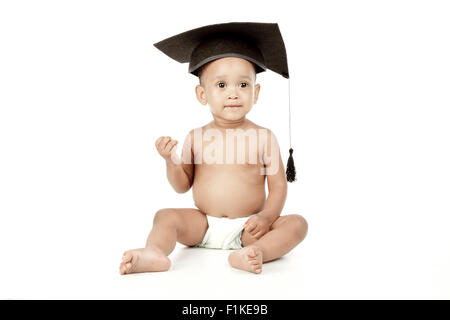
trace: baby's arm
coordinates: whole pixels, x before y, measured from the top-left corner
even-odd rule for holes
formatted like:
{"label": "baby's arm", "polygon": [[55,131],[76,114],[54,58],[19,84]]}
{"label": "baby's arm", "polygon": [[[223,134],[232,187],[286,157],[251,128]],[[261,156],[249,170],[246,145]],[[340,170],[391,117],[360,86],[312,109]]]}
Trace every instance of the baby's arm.
{"label": "baby's arm", "polygon": [[[156,147],[161,156],[166,160],[166,169],[167,177],[169,182],[177,193],[184,193],[188,191],[192,185],[193,179],[193,161],[184,161],[185,158],[189,159],[189,155],[193,159],[192,150],[190,144],[191,139],[186,139],[182,152],[181,161],[176,154],[176,146],[178,142],[170,137],[160,137],[155,143]],[[184,153],[192,153],[190,155]]]}
{"label": "baby's arm", "polygon": [[[269,129],[269,136],[265,148],[266,149],[263,156],[265,166],[275,166],[276,170],[267,170],[267,180],[269,193],[262,212],[261,215],[267,218],[271,224],[279,217],[284,206],[287,195],[287,182],[283,164],[278,144],[274,134]],[[271,157],[278,156],[278,163],[276,163],[276,159],[269,160],[266,153],[270,153]]]}
{"label": "baby's arm", "polygon": [[261,238],[265,234],[270,230],[270,226],[275,222],[280,215],[285,203],[287,192],[287,182],[281,157],[278,144],[275,137],[272,132],[268,130],[268,136],[264,144],[262,158],[264,163],[268,185],[269,194],[263,209],[259,215],[255,215],[248,219],[244,225],[244,230],[257,239]]}

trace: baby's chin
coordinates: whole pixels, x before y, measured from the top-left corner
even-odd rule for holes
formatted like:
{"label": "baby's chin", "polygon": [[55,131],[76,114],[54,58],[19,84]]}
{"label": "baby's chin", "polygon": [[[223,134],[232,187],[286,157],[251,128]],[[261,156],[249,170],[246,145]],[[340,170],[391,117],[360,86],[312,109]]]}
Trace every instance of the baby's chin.
{"label": "baby's chin", "polygon": [[225,110],[221,113],[221,117],[227,120],[238,120],[243,118],[246,116],[247,112],[243,112],[243,110],[239,111],[235,110],[229,110],[231,111]]}

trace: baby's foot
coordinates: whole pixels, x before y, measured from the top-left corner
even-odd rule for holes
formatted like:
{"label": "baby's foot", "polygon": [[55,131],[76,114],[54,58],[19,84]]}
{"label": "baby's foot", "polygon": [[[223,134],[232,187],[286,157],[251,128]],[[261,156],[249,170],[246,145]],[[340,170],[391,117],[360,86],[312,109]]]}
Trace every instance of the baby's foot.
{"label": "baby's foot", "polygon": [[262,263],[263,259],[262,250],[258,247],[254,245],[250,245],[239,250],[235,251],[230,254],[228,259],[231,266],[235,268],[255,273],[261,273],[262,269]]}
{"label": "baby's foot", "polygon": [[170,261],[167,256],[153,248],[141,248],[143,249],[138,249],[126,251],[123,255],[121,264],[120,265],[120,274],[138,273],[143,272],[148,272],[167,271],[170,267]]}

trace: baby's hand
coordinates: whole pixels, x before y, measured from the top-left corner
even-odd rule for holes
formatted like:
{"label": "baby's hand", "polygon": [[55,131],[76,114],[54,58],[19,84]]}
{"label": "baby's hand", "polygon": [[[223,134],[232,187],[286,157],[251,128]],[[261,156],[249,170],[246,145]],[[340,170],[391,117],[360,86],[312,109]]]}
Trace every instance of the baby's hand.
{"label": "baby's hand", "polygon": [[262,236],[268,232],[270,228],[270,224],[268,219],[260,215],[255,215],[246,221],[244,225],[244,230],[248,232],[254,237],[257,239],[261,238]]}
{"label": "baby's hand", "polygon": [[172,153],[175,152],[178,141],[173,139],[170,137],[166,136],[162,136],[156,140],[155,145],[160,155],[167,161],[172,158],[171,157]]}

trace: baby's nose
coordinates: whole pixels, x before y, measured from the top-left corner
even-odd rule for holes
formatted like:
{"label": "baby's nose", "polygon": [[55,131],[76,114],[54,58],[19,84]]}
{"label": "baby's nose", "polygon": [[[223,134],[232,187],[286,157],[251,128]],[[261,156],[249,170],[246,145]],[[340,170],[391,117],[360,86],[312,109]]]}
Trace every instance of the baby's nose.
{"label": "baby's nose", "polygon": [[238,88],[234,86],[229,86],[228,89],[229,93],[228,91],[228,97],[231,98],[237,98],[238,96]]}
{"label": "baby's nose", "polygon": [[239,96],[235,93],[237,92],[232,91],[228,96],[229,99],[237,99],[238,97]]}

